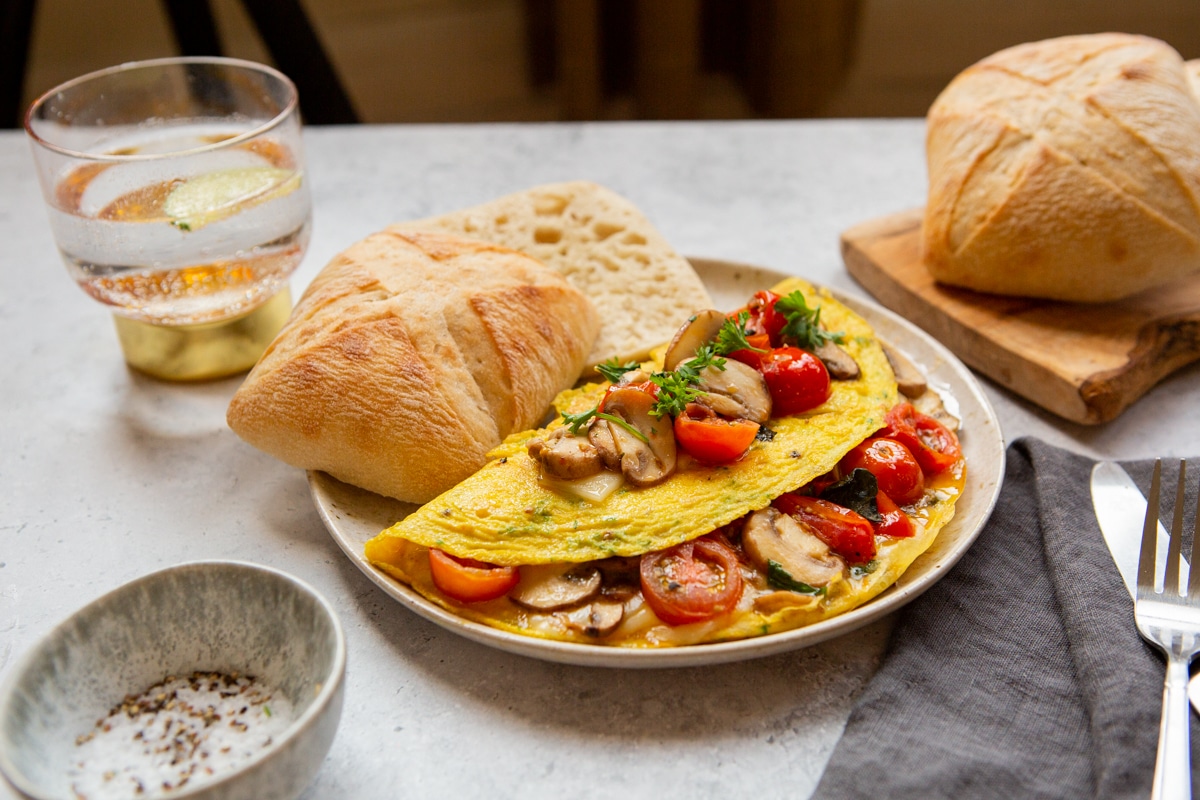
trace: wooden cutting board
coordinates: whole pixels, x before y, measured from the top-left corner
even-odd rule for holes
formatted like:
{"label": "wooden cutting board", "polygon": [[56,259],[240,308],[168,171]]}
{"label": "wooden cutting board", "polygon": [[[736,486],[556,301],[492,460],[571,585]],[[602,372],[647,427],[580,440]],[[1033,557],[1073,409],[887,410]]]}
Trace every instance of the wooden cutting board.
{"label": "wooden cutting board", "polygon": [[923,212],[920,208],[861,223],[841,234],[842,257],[850,274],[884,305],[925,329],[974,369],[1051,412],[1078,423],[1097,424],[1111,420],[1168,374],[1200,357],[1200,279],[1189,279],[1125,300],[1096,306],[982,294],[935,284],[921,261],[920,227]]}

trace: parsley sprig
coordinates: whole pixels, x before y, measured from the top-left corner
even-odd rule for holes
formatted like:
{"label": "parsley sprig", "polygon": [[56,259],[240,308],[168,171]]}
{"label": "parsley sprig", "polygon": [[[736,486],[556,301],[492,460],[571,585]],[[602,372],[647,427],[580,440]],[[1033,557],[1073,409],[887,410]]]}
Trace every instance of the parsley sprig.
{"label": "parsley sprig", "polygon": [[798,289],[776,301],[775,310],[784,315],[787,321],[781,331],[782,338],[794,340],[801,349],[813,350],[830,341],[840,344],[844,339],[844,334],[837,332],[829,332],[820,328],[820,307],[810,308],[803,295]]}
{"label": "parsley sprig", "polygon": [[590,410],[574,414],[563,412],[562,416],[565,426],[574,434],[579,434],[582,428],[593,418],[604,419],[620,426],[644,443],[649,443],[648,437],[634,426],[618,416],[599,411],[598,406]]}
{"label": "parsley sprig", "polygon": [[618,358],[614,357],[612,359],[598,364],[595,368],[598,373],[611,383],[616,384],[625,373],[639,369],[639,363],[632,361],[620,364]]}

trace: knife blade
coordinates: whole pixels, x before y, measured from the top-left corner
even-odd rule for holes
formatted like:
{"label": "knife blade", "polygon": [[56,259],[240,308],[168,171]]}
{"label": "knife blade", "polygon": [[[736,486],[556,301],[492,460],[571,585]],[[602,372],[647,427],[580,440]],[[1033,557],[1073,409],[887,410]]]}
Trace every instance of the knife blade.
{"label": "knife blade", "polygon": [[[1093,468],[1091,479],[1091,491],[1094,508],[1101,532],[1129,593],[1135,600],[1140,544],[1147,503],[1141,491],[1122,467],[1112,462],[1099,462]],[[1164,574],[1169,536],[1160,521],[1157,531],[1156,558],[1156,575]],[[1200,714],[1200,672],[1189,680],[1188,695],[1194,710]],[[1181,585],[1187,586],[1188,563],[1184,558],[1180,577]]]}

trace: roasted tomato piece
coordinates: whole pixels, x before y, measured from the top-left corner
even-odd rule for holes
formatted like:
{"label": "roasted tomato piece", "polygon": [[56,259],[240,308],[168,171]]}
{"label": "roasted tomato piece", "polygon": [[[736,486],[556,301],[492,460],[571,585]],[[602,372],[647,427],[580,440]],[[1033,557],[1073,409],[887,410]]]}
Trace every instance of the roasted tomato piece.
{"label": "roasted tomato piece", "polygon": [[776,348],[763,355],[759,369],[763,375],[771,394],[773,416],[785,416],[804,412],[819,406],[829,398],[831,392],[829,374],[823,363],[813,354],[798,348],[788,346]]}
{"label": "roasted tomato piece", "polygon": [[772,503],[775,507],[811,528],[831,549],[851,564],[869,562],[876,555],[875,531],[870,522],[858,513],[830,502],[816,498],[789,493],[781,496]]}
{"label": "roasted tomato piece", "polygon": [[915,533],[915,529],[911,520],[896,504],[888,495],[881,491],[877,494],[876,501],[878,510],[884,521],[875,526],[875,532],[880,535],[896,538],[911,538]]}
{"label": "roasted tomato piece", "polygon": [[924,492],[924,476],[921,466],[908,448],[895,440],[883,438],[870,438],[851,449],[838,465],[844,473],[848,474],[856,468],[866,469],[874,475],[880,490],[898,503],[905,505],[915,502],[921,498]]}
{"label": "roasted tomato piece", "polygon": [[520,577],[517,567],[497,566],[472,559],[460,558],[431,547],[428,552],[432,578],[435,585],[441,592],[454,599],[464,603],[480,602],[501,597],[518,584]]}
{"label": "roasted tomato piece", "polygon": [[736,556],[730,548],[715,541],[701,538],[642,556],[640,566],[641,587],[646,602],[662,621],[673,626],[709,620],[733,609],[741,597],[743,584]]}
{"label": "roasted tomato piece", "polygon": [[908,448],[920,465],[926,476],[937,476],[951,467],[961,459],[961,448],[956,435],[935,419],[918,411],[910,403],[900,403],[893,407],[885,417],[885,426],[878,435],[898,441]]}
{"label": "roasted tomato piece", "polygon": [[612,384],[606,390],[604,395],[598,404],[597,411],[604,411],[605,405],[608,398],[613,392],[626,389],[632,389],[644,392],[656,399],[658,398],[659,386],[648,380],[630,384]]}
{"label": "roasted tomato piece", "polygon": [[781,298],[776,293],[764,290],[755,293],[747,305],[742,309],[729,316],[735,317],[743,311],[748,313],[746,331],[748,335],[759,334],[766,334],[772,346],[776,346],[781,343],[780,333],[787,321],[786,317],[775,309],[775,303]]}
{"label": "roasted tomato piece", "polygon": [[710,464],[723,464],[735,461],[743,455],[753,442],[760,426],[756,423],[746,419],[728,420],[718,416],[706,407],[695,403],[688,403],[684,413],[674,419],[674,433],[678,444],[687,452],[699,461]]}
{"label": "roasted tomato piece", "polygon": [[771,349],[770,336],[765,333],[747,335],[746,340],[754,349],[743,349],[732,351],[728,357],[761,371],[761,360],[765,352]]}

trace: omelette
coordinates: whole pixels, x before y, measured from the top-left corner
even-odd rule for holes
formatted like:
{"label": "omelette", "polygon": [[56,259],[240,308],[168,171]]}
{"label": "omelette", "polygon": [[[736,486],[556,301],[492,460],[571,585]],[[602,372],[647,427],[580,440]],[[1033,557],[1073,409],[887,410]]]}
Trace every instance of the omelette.
{"label": "omelette", "polygon": [[822,290],[793,278],[754,298],[741,313],[698,312],[647,364],[612,365],[608,380],[565,390],[555,401],[556,418],[544,428],[515,434],[490,453],[485,467],[367,542],[364,554],[373,565],[452,613],[502,630],[563,641],[631,647],[697,644],[776,633],[828,619],[865,603],[895,582],[952,518],[967,472],[953,428],[915,409],[899,391],[892,360],[868,323]]}

